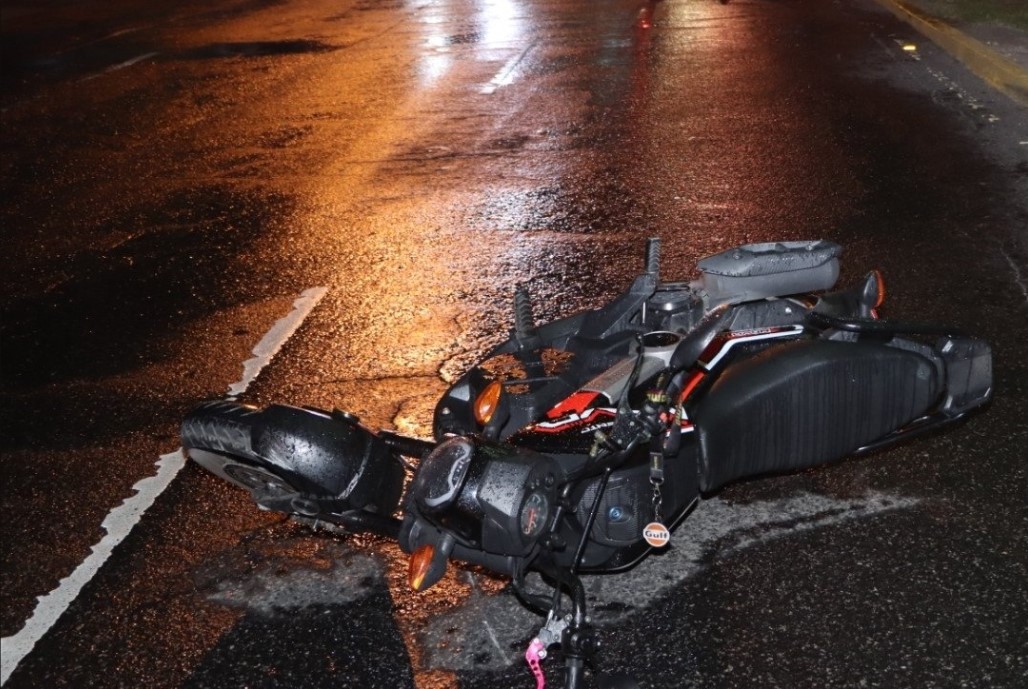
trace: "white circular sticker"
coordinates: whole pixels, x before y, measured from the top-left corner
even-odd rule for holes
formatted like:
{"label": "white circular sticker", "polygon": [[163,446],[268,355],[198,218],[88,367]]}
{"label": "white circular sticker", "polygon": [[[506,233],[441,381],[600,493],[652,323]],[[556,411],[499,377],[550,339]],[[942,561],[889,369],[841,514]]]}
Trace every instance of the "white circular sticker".
{"label": "white circular sticker", "polygon": [[670,533],[666,526],[658,522],[650,522],[643,528],[643,538],[649,545],[655,548],[659,548],[664,546],[670,541]]}

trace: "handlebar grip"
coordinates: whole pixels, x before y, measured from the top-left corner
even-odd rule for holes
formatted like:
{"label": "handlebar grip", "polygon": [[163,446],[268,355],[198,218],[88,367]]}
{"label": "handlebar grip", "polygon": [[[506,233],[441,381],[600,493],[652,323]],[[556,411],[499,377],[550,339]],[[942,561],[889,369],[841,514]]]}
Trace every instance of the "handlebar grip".
{"label": "handlebar grip", "polygon": [[531,298],[526,288],[522,286],[517,288],[515,292],[515,329],[517,334],[523,337],[532,334],[535,328],[535,320]]}
{"label": "handlebar grip", "polygon": [[659,273],[661,240],[658,238],[650,238],[647,240],[646,253],[646,272],[655,276]]}

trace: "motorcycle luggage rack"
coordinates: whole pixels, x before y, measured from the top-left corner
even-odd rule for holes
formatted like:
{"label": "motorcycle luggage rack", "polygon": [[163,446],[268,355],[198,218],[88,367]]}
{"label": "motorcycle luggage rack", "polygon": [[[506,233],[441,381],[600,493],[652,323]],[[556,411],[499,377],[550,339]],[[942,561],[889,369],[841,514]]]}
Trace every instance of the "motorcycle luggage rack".
{"label": "motorcycle luggage rack", "polygon": [[727,303],[791,294],[814,292],[831,289],[840,274],[838,257],[842,250],[839,245],[828,241],[794,241],[743,245],[700,260],[697,265],[702,274],[702,284],[714,302]]}

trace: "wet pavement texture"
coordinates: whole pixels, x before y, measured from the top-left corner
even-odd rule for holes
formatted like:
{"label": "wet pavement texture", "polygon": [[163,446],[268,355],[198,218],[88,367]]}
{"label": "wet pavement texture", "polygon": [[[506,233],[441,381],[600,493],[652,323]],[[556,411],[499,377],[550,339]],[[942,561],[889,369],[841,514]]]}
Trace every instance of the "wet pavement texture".
{"label": "wet pavement texture", "polygon": [[[989,339],[994,348],[996,393],[991,409],[946,434],[831,468],[737,485],[708,498],[676,532],[671,549],[626,575],[590,578],[589,591],[605,645],[602,668],[633,672],[644,687],[1017,687],[1028,673],[1028,503],[1025,340],[1028,306],[1028,116],[871,2],[760,1],[552,2],[263,1],[182,4],[41,2],[3,7],[3,206],[2,339],[3,637],[16,635],[42,596],[72,571],[104,533],[100,522],[177,442],[177,421],[199,400],[223,396],[259,339],[307,287],[326,286],[329,293],[244,396],[249,403],[278,401],[354,410],[370,425],[427,436],[435,397],[512,326],[512,288],[527,283],[542,319],[601,304],[640,271],[645,237],[662,237],[664,275],[687,280],[697,258],[747,242],[823,237],[844,244],[843,283],[881,267],[889,286],[886,316],[950,324]],[[406,561],[394,546],[372,537],[337,537],[258,512],[244,495],[188,465],[4,687],[524,687],[533,682],[520,657],[540,621],[516,602],[504,580],[457,568],[426,595],[406,590]]]}

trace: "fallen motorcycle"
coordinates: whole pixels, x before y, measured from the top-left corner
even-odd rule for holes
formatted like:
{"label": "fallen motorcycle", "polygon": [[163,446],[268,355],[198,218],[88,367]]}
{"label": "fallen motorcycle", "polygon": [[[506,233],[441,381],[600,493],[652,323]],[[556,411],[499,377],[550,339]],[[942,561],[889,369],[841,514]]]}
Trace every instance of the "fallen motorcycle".
{"label": "fallen motorcycle", "polygon": [[[877,315],[886,291],[881,274],[873,270],[854,289],[830,292],[838,278],[840,246],[826,241],[749,244],[700,260],[698,281],[662,282],[659,277],[659,240],[648,241],[644,272],[611,304],[539,326],[526,290],[516,290],[513,334],[455,382],[436,404],[432,441],[367,429],[350,413],[277,405],[258,409],[227,401],[206,402],[184,420],[181,439],[188,457],[216,475],[249,491],[257,506],[357,532],[373,532],[393,538],[410,557],[409,583],[418,592],[438,583],[452,559],[507,575],[522,601],[547,617],[525,654],[540,689],[545,681],[539,661],[558,645],[565,662],[564,687],[578,687],[597,650],[597,632],[588,621],[581,574],[621,572],[663,546],[700,497],[738,479],[807,468],[889,446],[957,421],[991,399],[991,349],[984,341],[943,328],[887,321]],[[552,587],[541,594],[525,583],[531,571]]]}

